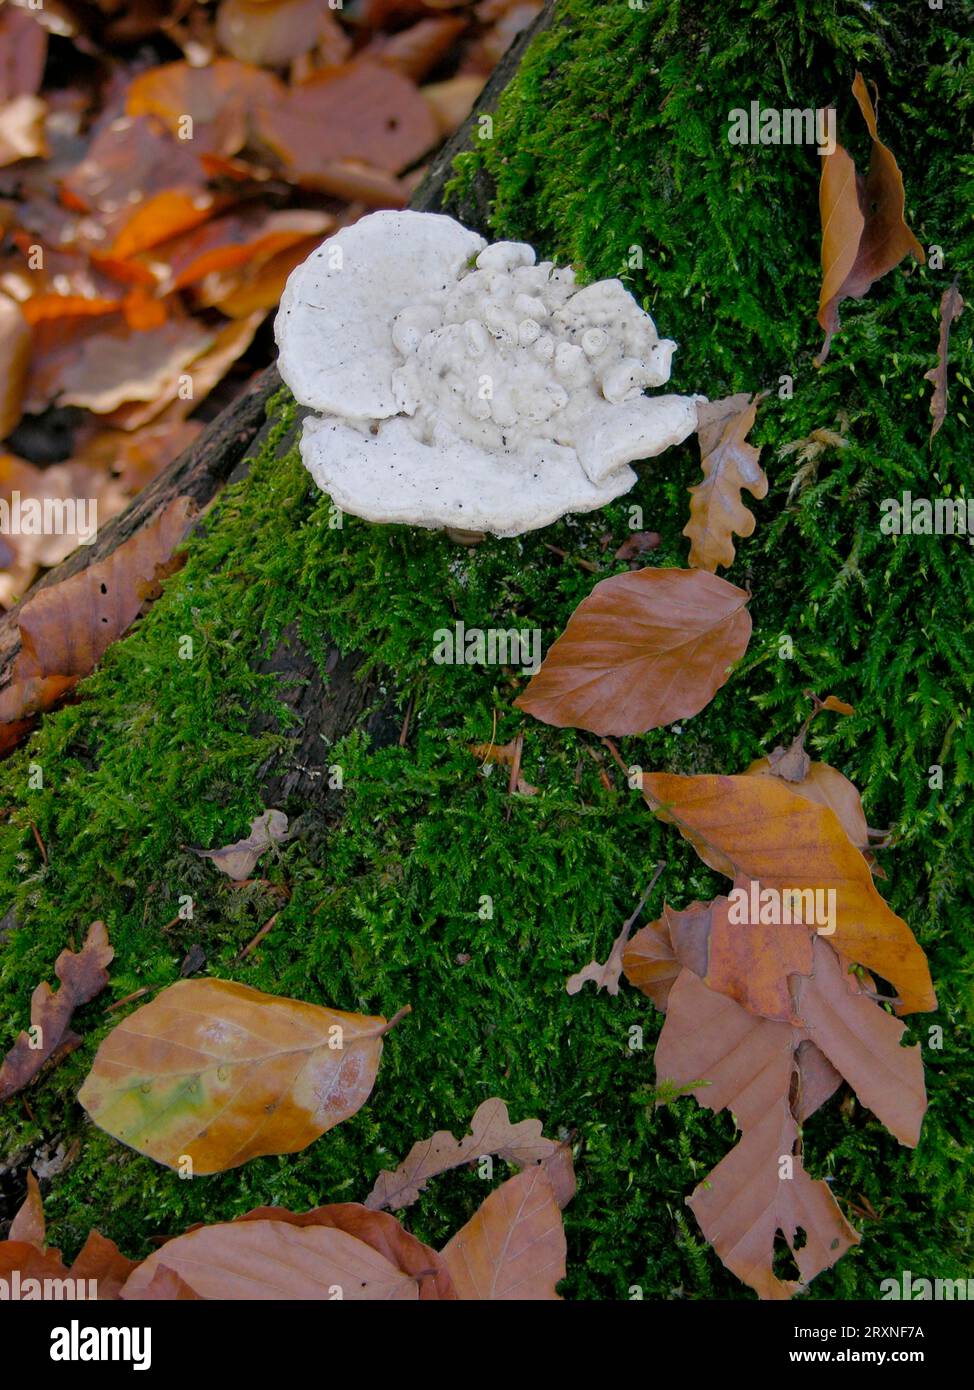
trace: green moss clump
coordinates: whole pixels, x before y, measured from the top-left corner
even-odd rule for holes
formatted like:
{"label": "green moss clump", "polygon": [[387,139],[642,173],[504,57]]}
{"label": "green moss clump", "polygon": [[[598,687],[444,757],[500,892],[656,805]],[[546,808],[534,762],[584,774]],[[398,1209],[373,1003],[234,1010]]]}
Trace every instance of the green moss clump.
{"label": "green moss clump", "polygon": [[[547,647],[595,581],[549,545],[619,572],[611,557],[632,521],[663,536],[652,563],[684,565],[687,489],[699,475],[690,444],[647,467],[636,489],[612,507],[523,538],[460,551],[437,534],[345,520],[340,530],[293,452],[277,455],[292,409],[276,402],[276,436],[224,498],[160,602],[83,687],[83,700],[46,719],[26,747],[0,767],[0,909],[14,903],[19,924],[0,952],[0,1048],[26,1023],[30,990],[94,916],[105,918],[116,950],[112,995],[170,984],[189,945],[203,945],[209,972],[344,1009],[414,1011],[389,1038],[373,1097],[356,1117],[297,1156],[262,1159],[223,1176],[184,1182],[94,1130],[73,1100],[98,1043],[116,1020],[98,999],[77,1020],[86,1044],[0,1116],[7,1155],[45,1139],[82,1143],[46,1196],[53,1240],[73,1253],[93,1223],[137,1256],[155,1235],[273,1202],[294,1208],[365,1197],[376,1173],[437,1127],[460,1128],[488,1094],[582,1140],[579,1195],[566,1213],[572,1298],[750,1297],[705,1245],[682,1200],[733,1142],[732,1125],[683,1097],[654,1109],[652,1050],[660,1022],[641,995],[565,995],[564,978],[610,943],[660,857],[668,862],[656,899],[680,905],[724,887],[617,777],[602,786],[592,737],[526,722],[511,705],[524,681],[504,670],[432,664],[433,631],[461,619],[470,627],[540,627]],[[911,1021],[924,1050],[931,1104],[918,1150],[906,1151],[857,1103],[830,1104],[806,1127],[806,1159],[864,1231],[863,1243],[812,1284],[811,1297],[876,1298],[881,1280],[907,1268],[930,1278],[971,1273],[971,911],[971,548],[958,537],[883,537],[877,524],[882,497],[967,495],[970,314],[954,325],[951,415],[929,451],[926,370],[935,360],[938,297],[955,272],[974,268],[974,158],[974,42],[955,17],[898,0],[868,9],[841,0],[604,4],[564,0],[561,24],[536,42],[495,117],[493,138],[460,160],[454,207],[490,188],[496,234],[526,239],[592,278],[620,274],[680,348],[672,389],[718,395],[770,387],[755,433],[772,488],[728,578],[753,590],[754,637],[744,661],[708,709],[687,724],[622,742],[626,762],[675,771],[737,771],[791,735],[806,712],[805,687],[852,701],[856,715],[816,721],[811,746],[861,787],[870,824],[894,828],[883,891],[929,952],[941,1010]],[[341,821],[305,814],[296,839],[261,864],[271,886],[233,887],[186,848],[237,839],[262,805],[258,771],[288,732],[253,735],[253,711],[281,712],[277,680],[254,669],[292,623],[323,665],[327,640],[368,654],[402,708],[415,700],[408,746],[377,746],[359,733],[321,753],[344,770]],[[880,84],[880,127],[904,168],[910,220],[923,244],[944,247],[942,271],[905,264],[845,311],[829,362],[818,372],[816,155],[806,148],[729,146],[726,116],[736,106],[816,106],[837,98],[841,138],[864,166],[867,142],[848,90],[857,66]],[[406,1217],[411,1230],[439,1245],[483,1197],[483,1183],[466,1171],[438,1180]],[[509,799],[504,775],[482,776],[466,745],[491,738],[525,732],[524,771],[540,795]],[[801,471],[780,447],[824,427],[847,438]],[[271,887],[286,883],[292,895],[262,946],[239,965],[234,957],[280,904]],[[195,916],[167,927],[189,893]]]}

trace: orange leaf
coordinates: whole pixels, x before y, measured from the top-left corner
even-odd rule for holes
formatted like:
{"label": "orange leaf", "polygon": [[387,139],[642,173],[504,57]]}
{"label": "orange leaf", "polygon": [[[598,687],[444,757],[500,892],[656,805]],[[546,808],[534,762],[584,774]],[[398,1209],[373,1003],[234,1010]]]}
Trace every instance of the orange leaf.
{"label": "orange leaf", "polygon": [[644,797],[659,819],[676,825],[707,865],[735,879],[753,880],[781,894],[790,889],[835,889],[835,930],[830,939],[837,950],[889,980],[898,989],[897,1013],[935,1009],[936,1000],[925,956],[906,923],[893,912],[877,892],[863,855],[852,845],[833,810],[803,798],[778,778],[763,776],[681,776],[649,772],[641,777]]}
{"label": "orange leaf", "polygon": [[173,1169],[190,1162],[194,1174],[219,1172],[265,1154],[297,1152],[359,1110],[372,1090],[386,1032],[392,1025],[383,1018],[344,1013],[291,999],[273,996],[230,981],[202,979],[178,981],[117,1026],[102,1043],[78,1098],[96,1124],[132,1148]]}
{"label": "orange leaf", "polygon": [[[185,139],[190,128],[194,151],[233,156],[247,143],[251,112],[267,111],[287,102],[287,91],[277,78],[250,65],[222,57],[202,69],[181,61],[148,69],[131,81],[126,100],[126,110],[131,116],[152,115],[158,117],[176,137]],[[187,116],[192,122],[191,129],[186,123]]]}

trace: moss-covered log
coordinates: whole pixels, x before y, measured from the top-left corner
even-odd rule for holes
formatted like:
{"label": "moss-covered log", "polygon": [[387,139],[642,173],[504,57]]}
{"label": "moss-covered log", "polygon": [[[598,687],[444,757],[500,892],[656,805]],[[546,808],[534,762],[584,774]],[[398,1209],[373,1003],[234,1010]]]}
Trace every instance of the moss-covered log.
{"label": "moss-covered log", "polygon": [[[529,723],[511,705],[524,680],[511,670],[432,663],[433,633],[444,626],[540,628],[547,646],[595,580],[625,567],[611,557],[634,519],[663,537],[654,564],[685,564],[687,493],[699,470],[689,445],[644,468],[638,488],[612,507],[523,538],[460,550],[438,534],[335,518],[296,458],[294,405],[280,392],[248,461],[190,544],[187,564],[137,630],[113,648],[76,703],[52,716],[0,771],[0,907],[14,910],[0,957],[0,1046],[25,1025],[30,991],[93,917],[105,918],[116,950],[113,996],[172,983],[190,946],[202,947],[208,972],[345,1009],[414,1010],[390,1040],[370,1103],[299,1156],[262,1159],[224,1176],[184,1182],[94,1130],[73,1100],[98,1042],[116,1019],[96,1000],[78,1019],[86,1044],[2,1113],[4,1152],[17,1163],[60,1144],[69,1152],[46,1195],[53,1239],[73,1252],[93,1223],[135,1255],[157,1234],[273,1202],[299,1208],[365,1196],[377,1172],[435,1128],[459,1129],[488,1094],[581,1138],[579,1195],[567,1212],[571,1297],[748,1296],[704,1244],[682,1199],[725,1151],[732,1127],[684,1099],[654,1109],[652,1048],[659,1022],[642,996],[565,995],[565,976],[608,946],[660,857],[668,862],[657,893],[679,907],[724,887],[611,770],[605,786],[593,738]],[[964,537],[883,535],[879,507],[884,497],[966,495],[970,488],[968,372],[974,324],[967,314],[954,326],[951,413],[930,450],[927,370],[935,360],[939,294],[955,273],[973,278],[974,38],[955,15],[899,0],[869,9],[843,0],[604,4],[563,0],[558,23],[537,38],[495,114],[493,133],[462,158],[448,209],[577,266],[588,278],[621,274],[679,348],[673,389],[718,394],[771,388],[756,429],[772,488],[728,578],[753,590],[754,637],[743,663],[707,710],[682,726],[623,741],[625,762],[674,771],[738,771],[798,728],[808,686],[854,703],[853,718],[815,723],[813,749],[858,783],[871,825],[893,827],[882,890],[928,950],[942,1008],[911,1023],[924,1048],[931,1104],[918,1150],[902,1149],[858,1103],[833,1101],[805,1129],[806,1166],[823,1175],[865,1240],[812,1286],[812,1297],[878,1297],[880,1280],[907,1267],[932,1279],[970,1273],[971,1014],[971,551]],[[806,147],[729,145],[727,113],[754,100],[779,108],[838,104],[840,136],[863,165],[868,151],[848,90],[857,67],[880,85],[880,127],[905,172],[909,217],[923,244],[943,247],[943,267],[903,265],[859,303],[847,302],[828,364],[816,371],[818,262],[817,155]],[[269,803],[294,816],[297,836],[261,867],[267,878],[236,889],[187,848],[228,843]],[[411,1230],[438,1245],[483,1195],[473,1172],[440,1180],[410,1213]],[[482,776],[468,746],[525,732],[524,771],[538,796],[509,797],[506,776]],[[780,449],[823,428],[844,441],[807,459]],[[262,944],[240,962],[239,951],[279,908]],[[175,921],[181,894],[193,897],[193,919]]]}

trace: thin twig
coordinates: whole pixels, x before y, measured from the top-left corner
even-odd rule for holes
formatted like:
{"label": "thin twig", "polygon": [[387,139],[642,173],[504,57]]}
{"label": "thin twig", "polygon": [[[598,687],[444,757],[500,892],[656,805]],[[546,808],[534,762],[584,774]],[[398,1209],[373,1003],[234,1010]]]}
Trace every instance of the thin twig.
{"label": "thin twig", "polygon": [[272,929],[276,922],[280,912],[279,910],[266,922],[255,936],[241,951],[236,958],[236,963],[238,963],[248,956]]}
{"label": "thin twig", "polygon": [[37,827],[33,821],[29,821],[36,842],[42,857],[45,865],[49,865],[49,860],[47,852]]}
{"label": "thin twig", "polygon": [[128,1004],[144,996],[150,992],[150,988],[146,986],[137,990],[107,1006],[104,1012],[111,1012]]}

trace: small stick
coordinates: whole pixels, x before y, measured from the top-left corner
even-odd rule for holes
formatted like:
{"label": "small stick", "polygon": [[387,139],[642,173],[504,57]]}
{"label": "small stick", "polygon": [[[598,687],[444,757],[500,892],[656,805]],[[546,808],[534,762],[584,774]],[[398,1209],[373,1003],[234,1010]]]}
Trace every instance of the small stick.
{"label": "small stick", "polygon": [[236,962],[239,962],[249,955],[270,931],[276,922],[280,912],[276,912],[262,927],[256,935],[241,951],[236,958]]}
{"label": "small stick", "polygon": [[405,747],[415,703],[415,688],[410,696],[400,733],[398,743],[399,748]]}
{"label": "small stick", "polygon": [[143,987],[137,990],[107,1006],[104,1012],[111,1012],[148,994],[150,991],[149,987]]}
{"label": "small stick", "polygon": [[49,860],[47,852],[42,839],[35,823],[32,821],[29,822],[35,839],[45,865],[49,865]]}

